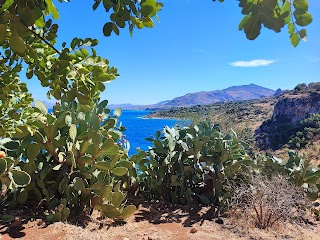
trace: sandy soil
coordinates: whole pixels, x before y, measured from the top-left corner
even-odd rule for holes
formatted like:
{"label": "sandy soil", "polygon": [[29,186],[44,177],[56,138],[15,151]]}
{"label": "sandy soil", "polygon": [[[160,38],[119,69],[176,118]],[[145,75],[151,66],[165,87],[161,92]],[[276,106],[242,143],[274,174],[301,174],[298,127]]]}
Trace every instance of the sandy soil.
{"label": "sandy soil", "polygon": [[45,240],[49,239],[60,240],[70,240],[74,239],[81,240],[97,240],[101,239],[128,240],[174,240],[178,239],[185,240],[216,240],[221,239],[225,240],[244,239],[255,239],[259,240],[278,239],[291,239],[320,240],[320,222],[305,224],[281,223],[269,230],[261,230],[254,227],[246,222],[242,222],[232,217],[224,217],[216,218],[213,210],[209,208],[201,208],[197,206],[192,206],[188,209],[180,207],[169,206],[157,203],[153,204],[145,203],[139,203],[139,209],[135,215],[128,219],[127,223],[117,224],[109,220],[100,220],[94,215],[90,218],[83,218],[79,217],[71,223],[58,223],[47,225],[40,220],[32,221],[25,221],[18,218],[16,222],[10,225],[0,225],[0,239],[4,240],[18,238],[29,240]]}

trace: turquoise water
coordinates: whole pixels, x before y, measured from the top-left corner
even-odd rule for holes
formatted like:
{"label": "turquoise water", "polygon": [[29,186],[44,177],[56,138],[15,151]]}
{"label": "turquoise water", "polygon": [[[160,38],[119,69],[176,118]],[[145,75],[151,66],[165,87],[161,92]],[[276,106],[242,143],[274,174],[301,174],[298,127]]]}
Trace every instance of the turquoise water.
{"label": "turquoise water", "polygon": [[[142,117],[150,113],[150,111],[143,110],[139,111],[124,110],[122,114],[119,119],[123,126],[125,126],[127,130],[123,133],[126,135],[126,139],[130,142],[130,146],[129,155],[135,154],[138,147],[142,150],[148,150],[148,146],[151,146],[151,142],[144,140],[151,136],[152,134],[155,135],[157,130],[162,130],[166,126],[172,127],[176,125],[176,124],[183,125],[187,124],[185,121],[169,119],[156,119],[144,118]],[[52,109],[49,109],[49,112],[52,112]]]}
{"label": "turquoise water", "polygon": [[130,142],[130,146],[129,155],[136,154],[136,148],[139,147],[143,150],[148,150],[148,146],[151,146],[151,142],[145,140],[145,138],[150,137],[152,134],[155,135],[157,130],[162,130],[166,126],[172,127],[176,124],[182,125],[187,123],[182,121],[170,119],[157,119],[141,118],[151,112],[149,111],[136,111],[124,110],[122,114],[119,119],[122,123],[127,129],[124,133],[126,135],[126,139]]}

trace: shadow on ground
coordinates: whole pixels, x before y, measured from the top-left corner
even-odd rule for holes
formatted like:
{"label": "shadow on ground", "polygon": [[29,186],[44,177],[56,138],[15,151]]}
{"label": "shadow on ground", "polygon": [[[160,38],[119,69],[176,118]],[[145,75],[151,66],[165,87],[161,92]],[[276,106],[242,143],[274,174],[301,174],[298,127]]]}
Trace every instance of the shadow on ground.
{"label": "shadow on ground", "polygon": [[194,224],[200,222],[201,226],[205,220],[211,221],[215,221],[219,223],[223,220],[218,217],[218,213],[216,208],[212,207],[206,207],[199,205],[191,205],[185,206],[175,205],[163,202],[152,201],[148,202],[147,201],[134,199],[129,202],[135,205],[139,208],[135,216],[135,221],[139,222],[143,221],[147,221],[154,224],[167,223],[179,223],[186,227],[190,227]]}

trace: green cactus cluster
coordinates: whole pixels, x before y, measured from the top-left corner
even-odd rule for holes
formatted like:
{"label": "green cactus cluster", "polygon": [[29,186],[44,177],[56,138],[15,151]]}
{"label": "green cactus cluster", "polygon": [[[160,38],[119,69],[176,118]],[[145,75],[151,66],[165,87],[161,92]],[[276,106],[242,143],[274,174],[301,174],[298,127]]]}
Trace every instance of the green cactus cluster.
{"label": "green cactus cluster", "polygon": [[243,177],[248,168],[253,162],[247,154],[245,150],[245,144],[239,140],[234,132],[230,134],[224,134],[220,129],[219,125],[213,125],[208,122],[202,122],[197,125],[186,127],[175,127],[173,128],[165,127],[162,133],[159,130],[154,137],[146,139],[154,144],[148,152],[140,151],[130,159],[134,162],[141,172],[138,176],[141,193],[150,198],[162,199],[174,203],[185,204],[199,202],[206,204],[213,204],[219,206],[224,206],[231,194],[229,182]]}
{"label": "green cactus cluster", "polygon": [[[51,114],[43,103],[36,101],[27,124],[21,124],[15,127],[15,133],[11,133],[11,138],[0,138],[0,151],[5,154],[0,155],[0,181],[2,185],[1,204],[8,210],[36,203],[44,209],[48,222],[64,221],[72,214],[79,213],[85,209],[89,211],[98,210],[102,217],[112,218],[116,221],[123,221],[136,212],[136,206],[126,204],[126,192],[136,183],[139,187],[140,194],[149,199],[155,199],[180,204],[198,203],[208,205],[213,205],[220,209],[228,207],[236,185],[245,181],[253,174],[267,174],[280,173],[286,176],[297,185],[304,188],[307,196],[313,201],[319,199],[320,185],[320,169],[311,165],[310,160],[305,161],[294,151],[290,151],[288,161],[263,155],[254,157],[248,155],[246,143],[239,140],[235,132],[227,134],[221,131],[220,126],[206,121],[198,124],[185,127],[164,127],[163,131],[157,131],[155,135],[147,139],[152,145],[148,151],[138,150],[137,154],[128,157],[128,143],[124,142],[122,132],[126,129],[119,123],[120,109],[115,109],[112,114],[107,107],[108,101],[95,101],[92,107],[78,103],[64,95],[61,101],[56,103]],[[12,216],[4,213],[0,217],[2,221],[12,221]],[[313,214],[320,216],[318,205],[310,207]]]}
{"label": "green cactus cluster", "polygon": [[[27,204],[35,201],[41,203],[48,210],[47,221],[62,221],[68,218],[70,211],[74,213],[86,209],[91,210],[96,209],[100,211],[102,216],[112,218],[116,220],[124,220],[133,214],[136,209],[133,205],[125,206],[126,195],[123,190],[128,188],[130,184],[129,172],[134,170],[133,164],[128,158],[128,150],[121,143],[123,127],[118,125],[118,118],[121,114],[121,109],[115,109],[111,117],[110,110],[106,108],[107,101],[100,102],[96,101],[93,108],[80,104],[73,100],[69,101],[65,96],[61,102],[55,105],[52,113],[49,113],[45,105],[40,102],[36,102],[34,108],[38,115],[32,123],[32,128],[22,127],[13,135],[16,145],[11,152],[12,157],[24,159],[24,163],[20,161],[21,170],[11,169],[12,181],[19,184],[20,188],[10,193],[8,209],[14,209],[20,204]],[[29,180],[22,185],[20,178],[23,172]],[[1,169],[6,169],[5,159],[0,159]]]}
{"label": "green cactus cluster", "polygon": [[317,200],[320,196],[320,168],[315,166],[316,165],[311,164],[311,159],[305,160],[303,157],[299,156],[298,152],[294,150],[291,150],[288,152],[289,158],[285,160],[275,157],[262,156],[258,156],[256,160],[257,164],[256,165],[258,172],[264,174],[272,174],[276,172],[281,174],[287,176],[289,180],[298,186],[304,188],[306,194],[311,201]]}
{"label": "green cactus cluster", "polygon": [[15,191],[20,188],[22,188],[26,186],[30,183],[31,179],[30,175],[25,171],[20,168],[22,162],[18,159],[13,158],[9,155],[12,149],[18,147],[19,143],[8,138],[4,138],[0,140],[0,150],[7,155],[3,156],[0,156],[0,174],[1,192],[1,196],[5,198],[8,191]]}
{"label": "green cactus cluster", "polygon": [[[164,128],[162,132],[158,131],[155,136],[146,139],[153,144],[148,151],[139,151],[130,158],[135,164],[138,170],[137,178],[141,195],[150,199],[158,199],[179,204],[199,203],[216,206],[219,210],[230,206],[230,198],[237,186],[249,180],[252,175],[271,175],[279,173],[285,176],[296,185],[303,188],[310,201],[314,201],[320,198],[320,168],[312,165],[310,160],[305,160],[295,151],[289,151],[289,158],[285,160],[264,155],[249,156],[247,151],[248,145],[238,139],[236,133],[227,134],[223,133],[217,124],[213,125],[209,122],[201,122],[197,125],[185,127]],[[319,206],[315,203],[305,206],[316,216],[320,216]]]}
{"label": "green cactus cluster", "polygon": [[288,153],[289,156],[288,159],[284,159],[264,155],[260,155],[256,156],[255,162],[254,169],[255,174],[259,174],[272,176],[276,173],[278,173],[286,177],[286,178],[297,186],[302,187],[307,197],[310,201],[310,203],[303,207],[309,210],[312,214],[318,218],[320,217],[320,213],[319,202],[315,201],[320,199],[320,165],[316,166],[311,163],[311,159],[305,160],[304,157],[299,155],[298,151],[294,150],[290,150]]}

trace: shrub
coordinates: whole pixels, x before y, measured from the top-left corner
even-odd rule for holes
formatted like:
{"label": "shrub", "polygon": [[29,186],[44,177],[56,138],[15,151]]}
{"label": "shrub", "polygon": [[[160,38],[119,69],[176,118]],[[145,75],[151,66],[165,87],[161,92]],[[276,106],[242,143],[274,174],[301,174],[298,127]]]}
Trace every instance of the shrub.
{"label": "shrub", "polygon": [[313,82],[308,84],[308,89],[312,89],[318,91],[320,90],[320,82]]}
{"label": "shrub", "polygon": [[270,177],[261,175],[259,175],[251,178],[249,182],[240,186],[235,189],[231,205],[233,209],[240,210],[240,215],[248,219],[253,219],[254,225],[261,229],[265,229],[271,227],[277,222],[282,221],[291,220],[298,217],[304,217],[305,212],[302,208],[306,205],[306,201],[303,190],[290,182],[282,175],[274,175]]}
{"label": "shrub", "polygon": [[307,85],[304,83],[303,83],[296,85],[296,86],[293,91],[295,92],[293,93],[297,93],[305,91],[307,89]]}
{"label": "shrub", "polygon": [[291,148],[297,148],[299,149],[308,146],[309,143],[313,140],[318,140],[320,133],[320,114],[313,114],[311,115],[300,122],[298,127],[296,128],[301,130],[297,131],[293,137],[292,135],[288,143]]}
{"label": "shrub", "polygon": [[37,101],[34,108],[38,116],[32,124],[36,127],[35,131],[27,126],[20,126],[18,131],[13,137],[17,139],[17,146],[8,151],[12,159],[17,159],[21,156],[25,162],[19,162],[19,166],[32,177],[28,186],[21,186],[8,192],[5,204],[8,209],[16,209],[20,204],[27,205],[37,203],[42,206],[44,210],[48,211],[47,217],[48,221],[58,221],[67,219],[70,213],[75,214],[85,210],[90,211],[94,209],[98,209],[103,217],[108,217],[118,220],[124,220],[137,209],[133,206],[125,207],[123,203],[127,195],[122,191],[129,186],[129,171],[134,171],[132,163],[128,160],[127,151],[120,143],[123,127],[117,127],[117,120],[121,113],[119,109],[114,110],[113,117],[109,115],[110,110],[106,109],[107,101],[96,102],[92,108],[81,105],[74,101],[69,102],[64,96],[60,104],[56,104],[51,115],[43,103]]}
{"label": "shrub", "polygon": [[197,125],[182,128],[178,127],[173,128],[165,127],[162,134],[159,130],[155,137],[146,139],[152,142],[153,146],[148,152],[141,151],[137,154],[132,156],[131,159],[139,169],[141,173],[137,176],[140,186],[141,194],[150,199],[162,199],[169,202],[183,204],[198,202],[224,207],[232,194],[230,185],[230,181],[236,181],[244,176],[249,167],[253,162],[246,153],[243,143],[239,141],[235,133],[225,134],[221,131],[219,125],[212,125],[208,122],[203,122]]}
{"label": "shrub", "polygon": [[313,201],[317,200],[320,196],[320,168],[311,164],[311,160],[305,160],[301,157],[299,155],[297,151],[289,150],[289,158],[286,160],[281,159],[276,157],[260,156],[255,159],[256,164],[255,167],[256,167],[255,172],[259,174],[271,176],[273,174],[277,173],[287,177],[288,180],[297,186],[303,188],[309,200]]}

